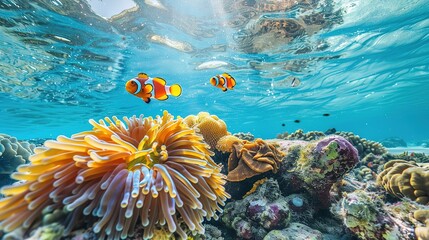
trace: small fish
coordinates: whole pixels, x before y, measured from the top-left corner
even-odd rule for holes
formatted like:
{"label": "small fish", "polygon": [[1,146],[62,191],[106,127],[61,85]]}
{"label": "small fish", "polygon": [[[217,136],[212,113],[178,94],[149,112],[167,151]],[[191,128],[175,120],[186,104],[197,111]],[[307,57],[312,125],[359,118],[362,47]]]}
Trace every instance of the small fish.
{"label": "small fish", "polygon": [[214,86],[219,88],[223,90],[221,91],[227,91],[227,89],[233,90],[236,84],[236,80],[229,74],[228,73],[224,73],[215,76],[210,79],[210,83]]}
{"label": "small fish", "polygon": [[166,85],[166,81],[164,79],[157,77],[153,78],[149,77],[146,73],[139,73],[137,77],[130,80],[125,83],[125,89],[130,93],[140,98],[147,103],[153,98],[160,100],[164,100],[168,99],[168,96],[171,95],[177,97],[181,95],[182,89],[180,85],[176,84],[169,86]]}
{"label": "small fish", "polygon": [[291,83],[291,87],[295,87],[299,86],[301,82],[298,78],[294,77],[293,76]]}
{"label": "small fish", "polygon": [[285,123],[283,123],[280,125],[284,127],[285,125]]}
{"label": "small fish", "polygon": [[301,121],[302,120],[297,120],[299,119],[293,121],[296,123],[300,123]]}
{"label": "small fish", "polygon": [[326,117],[331,115],[328,113],[325,113],[322,115]]}

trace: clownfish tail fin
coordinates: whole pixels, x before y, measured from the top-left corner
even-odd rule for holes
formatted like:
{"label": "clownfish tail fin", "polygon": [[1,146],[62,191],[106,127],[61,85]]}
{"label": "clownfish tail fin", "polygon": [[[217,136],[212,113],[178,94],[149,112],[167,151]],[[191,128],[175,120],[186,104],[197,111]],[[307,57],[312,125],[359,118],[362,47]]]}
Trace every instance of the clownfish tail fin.
{"label": "clownfish tail fin", "polygon": [[180,85],[179,84],[175,84],[170,86],[170,91],[171,95],[177,97],[181,95],[182,91],[182,89]]}

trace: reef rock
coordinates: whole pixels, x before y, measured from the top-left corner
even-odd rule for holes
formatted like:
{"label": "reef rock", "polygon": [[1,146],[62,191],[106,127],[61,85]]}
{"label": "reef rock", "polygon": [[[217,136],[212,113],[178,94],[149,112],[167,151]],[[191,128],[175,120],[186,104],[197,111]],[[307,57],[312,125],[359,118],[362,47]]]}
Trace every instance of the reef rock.
{"label": "reef rock", "polygon": [[331,207],[331,212],[339,218],[343,220],[344,225],[357,236],[360,240],[387,239],[414,239],[413,229],[411,225],[402,219],[391,214],[395,212],[392,207],[388,207],[381,198],[379,193],[372,192],[368,192],[361,190],[357,190],[347,194],[336,204]]}
{"label": "reef rock", "polygon": [[402,139],[397,137],[390,137],[385,139],[380,142],[383,146],[388,148],[401,147],[407,147],[407,143]]}
{"label": "reef rock", "polygon": [[236,230],[236,235],[242,239],[263,239],[269,231],[276,229],[284,229],[289,225],[290,217],[290,211],[287,200],[282,196],[277,181],[272,179],[268,179],[253,192],[243,199],[234,201],[229,203],[225,206],[224,213],[222,217],[222,221],[228,227]]}
{"label": "reef rock", "polygon": [[307,239],[316,240],[322,240],[323,236],[321,232],[317,230],[311,228],[303,224],[299,223],[291,223],[289,227],[282,230],[275,230],[271,231],[265,236],[263,240],[309,240]]}
{"label": "reef rock", "polygon": [[286,159],[282,160],[282,165],[280,169],[281,176],[285,183],[281,189],[285,191],[299,191],[301,188],[307,190],[314,198],[319,200],[321,208],[327,208],[330,204],[330,195],[329,191],[334,183],[340,179],[358,163],[359,159],[358,153],[355,147],[344,138],[340,136],[332,135],[313,142],[291,142],[286,140],[277,142],[280,146],[281,151],[286,152]]}

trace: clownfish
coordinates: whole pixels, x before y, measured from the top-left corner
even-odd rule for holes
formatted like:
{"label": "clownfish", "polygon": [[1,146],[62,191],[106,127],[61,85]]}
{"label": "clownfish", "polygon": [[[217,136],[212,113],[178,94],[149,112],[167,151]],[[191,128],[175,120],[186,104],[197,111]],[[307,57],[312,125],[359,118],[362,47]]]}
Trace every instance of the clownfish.
{"label": "clownfish", "polygon": [[224,73],[215,76],[210,79],[210,83],[214,86],[219,88],[223,90],[221,91],[227,91],[227,89],[233,90],[236,84],[236,80],[229,74],[228,73]]}
{"label": "clownfish", "polygon": [[160,100],[164,100],[168,99],[168,96],[171,95],[177,97],[181,95],[182,89],[180,85],[176,84],[169,86],[166,85],[166,81],[164,79],[157,77],[153,78],[149,77],[146,73],[139,73],[137,77],[127,81],[125,85],[125,89],[130,93],[140,98],[147,103],[153,98]]}

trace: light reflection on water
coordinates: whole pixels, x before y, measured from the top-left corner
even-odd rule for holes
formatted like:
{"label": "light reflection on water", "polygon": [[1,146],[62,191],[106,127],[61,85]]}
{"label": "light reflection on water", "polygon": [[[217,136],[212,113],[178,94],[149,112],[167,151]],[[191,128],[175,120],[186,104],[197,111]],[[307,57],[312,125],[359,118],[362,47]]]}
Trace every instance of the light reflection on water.
{"label": "light reflection on water", "polygon": [[[283,131],[292,131],[298,128],[323,131],[331,127],[347,131],[354,131],[368,138],[380,139],[394,135],[400,135],[407,139],[427,138],[428,125],[418,119],[429,119],[428,75],[428,29],[427,10],[423,7],[426,1],[401,1],[366,4],[362,1],[301,1],[298,5],[285,0],[274,6],[268,1],[213,1],[205,7],[193,1],[162,1],[163,7],[156,6],[156,1],[135,1],[139,7],[108,19],[98,16],[84,2],[66,1],[59,3],[38,0],[31,4],[26,1],[1,1],[0,6],[0,68],[1,132],[26,138],[68,134],[88,128],[87,119],[115,115],[120,116],[137,114],[154,115],[165,109],[182,116],[207,111],[218,115],[226,121],[231,131],[251,131],[256,135],[269,138]],[[153,76],[162,76],[169,82],[179,82],[184,90],[182,97],[162,102],[153,101],[149,105],[127,94],[123,88],[124,82],[143,70]],[[210,77],[225,71],[231,73],[238,81],[237,89],[224,93],[207,84]],[[291,76],[299,78],[302,84],[295,88],[280,83]],[[319,117],[326,112],[332,113],[330,118]],[[302,120],[299,125],[292,122],[298,118]]]}

